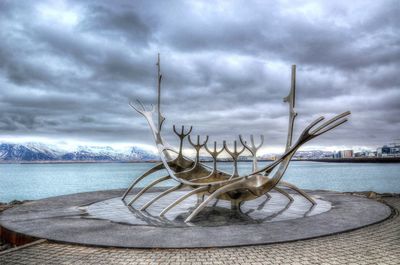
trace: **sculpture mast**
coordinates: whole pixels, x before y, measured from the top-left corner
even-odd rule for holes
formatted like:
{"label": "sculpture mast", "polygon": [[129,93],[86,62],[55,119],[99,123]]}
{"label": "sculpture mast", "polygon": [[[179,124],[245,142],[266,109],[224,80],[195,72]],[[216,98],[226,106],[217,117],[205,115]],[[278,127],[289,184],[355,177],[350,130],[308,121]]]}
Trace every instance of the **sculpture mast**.
{"label": "sculpture mast", "polygon": [[160,68],[160,55],[158,52],[157,64],[156,62],[157,68],[157,80],[158,84],[157,91],[157,105],[158,123],[158,128],[160,134],[162,124],[165,119],[162,115],[161,112],[160,108],[161,102],[161,86],[162,76]]}
{"label": "sculpture mast", "polygon": [[288,151],[292,145],[293,131],[294,122],[297,115],[297,114],[294,109],[295,107],[295,99],[296,79],[296,65],[292,65],[291,74],[291,88],[288,96],[284,98],[284,102],[288,102],[289,104],[289,118],[288,133],[286,146],[285,151]]}

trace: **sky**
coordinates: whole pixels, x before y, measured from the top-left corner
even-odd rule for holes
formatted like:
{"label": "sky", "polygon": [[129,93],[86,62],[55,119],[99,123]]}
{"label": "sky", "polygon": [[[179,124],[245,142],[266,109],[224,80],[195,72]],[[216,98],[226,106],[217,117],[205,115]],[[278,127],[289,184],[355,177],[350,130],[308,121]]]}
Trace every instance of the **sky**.
{"label": "sky", "polygon": [[160,53],[163,78],[162,89],[162,111],[166,119],[162,133],[168,142],[175,145],[178,141],[172,132],[172,125],[193,125],[193,135],[210,135],[210,141],[235,140],[238,134],[249,135],[265,135],[265,152],[282,150],[286,140],[289,107],[281,100],[289,93],[291,64],[297,64],[297,90],[295,136],[314,119],[322,115],[328,118],[348,110],[352,112],[349,122],[306,145],[306,149],[334,150],[348,148],[376,148],[400,138],[400,2],[396,0],[367,1],[117,1],[43,1],[12,1],[2,0],[0,6],[0,141],[30,141],[152,146],[153,142],[146,121],[127,104],[138,97],[146,104],[156,103],[156,57]]}

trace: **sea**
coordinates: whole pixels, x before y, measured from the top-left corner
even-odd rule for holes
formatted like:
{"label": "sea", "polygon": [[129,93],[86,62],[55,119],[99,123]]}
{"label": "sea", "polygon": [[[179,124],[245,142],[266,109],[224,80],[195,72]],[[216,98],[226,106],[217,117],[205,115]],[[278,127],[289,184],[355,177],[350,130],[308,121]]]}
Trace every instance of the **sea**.
{"label": "sea", "polygon": [[[59,164],[0,164],[0,202],[9,202],[13,200],[34,200],[49,197],[75,193],[102,190],[127,188],[132,181],[154,165],[154,163],[61,163]],[[332,163],[324,162],[292,161],[283,179],[304,189],[342,191],[373,191],[381,193],[400,193],[400,163]],[[239,171],[243,174],[251,172],[251,162],[239,162]],[[139,186],[144,186],[156,178],[164,175],[167,173],[163,171],[141,181]],[[231,163],[219,163],[219,169],[229,172],[233,169]],[[157,186],[171,186],[176,184],[172,181],[164,181]],[[271,162],[264,162],[259,165],[264,165]]]}

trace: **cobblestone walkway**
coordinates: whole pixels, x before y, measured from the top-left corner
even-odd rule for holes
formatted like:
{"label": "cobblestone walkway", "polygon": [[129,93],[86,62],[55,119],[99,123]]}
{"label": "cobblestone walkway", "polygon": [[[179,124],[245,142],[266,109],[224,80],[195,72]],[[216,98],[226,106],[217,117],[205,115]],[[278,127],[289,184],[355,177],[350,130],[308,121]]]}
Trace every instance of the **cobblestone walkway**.
{"label": "cobblestone walkway", "polygon": [[[68,245],[45,242],[0,255],[0,265],[13,264],[93,264],[99,265],[104,264],[214,264],[396,264],[400,264],[400,218],[398,212],[394,217],[382,223],[346,233],[314,239],[288,243],[270,245],[227,248],[197,249],[166,249],[144,250],[88,247]],[[387,198],[386,201],[400,212],[400,198]]]}

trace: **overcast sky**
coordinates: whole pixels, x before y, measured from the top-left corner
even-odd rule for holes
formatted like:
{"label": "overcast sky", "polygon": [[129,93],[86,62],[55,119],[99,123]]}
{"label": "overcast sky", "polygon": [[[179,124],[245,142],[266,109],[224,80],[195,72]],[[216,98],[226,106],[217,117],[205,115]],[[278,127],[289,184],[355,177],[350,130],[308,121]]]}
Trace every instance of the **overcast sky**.
{"label": "overcast sky", "polygon": [[285,143],[288,117],[287,105],[281,101],[288,93],[290,86],[290,70],[292,63],[297,65],[297,132],[318,115],[331,116],[347,110],[352,110],[351,122],[308,144],[308,148],[376,147],[400,138],[400,1],[388,1],[294,1],[211,1],[171,1],[118,1],[118,5],[113,1],[1,1],[0,5],[0,139],[11,141],[83,142],[105,144],[153,144],[146,122],[128,106],[128,102],[138,97],[148,104],[156,102],[156,56],[160,51],[163,77],[162,109],[166,119],[164,134],[169,142],[175,143],[171,125],[194,125],[193,134],[210,134],[212,140],[232,140],[239,134],[264,134],[270,151],[281,149]]}

